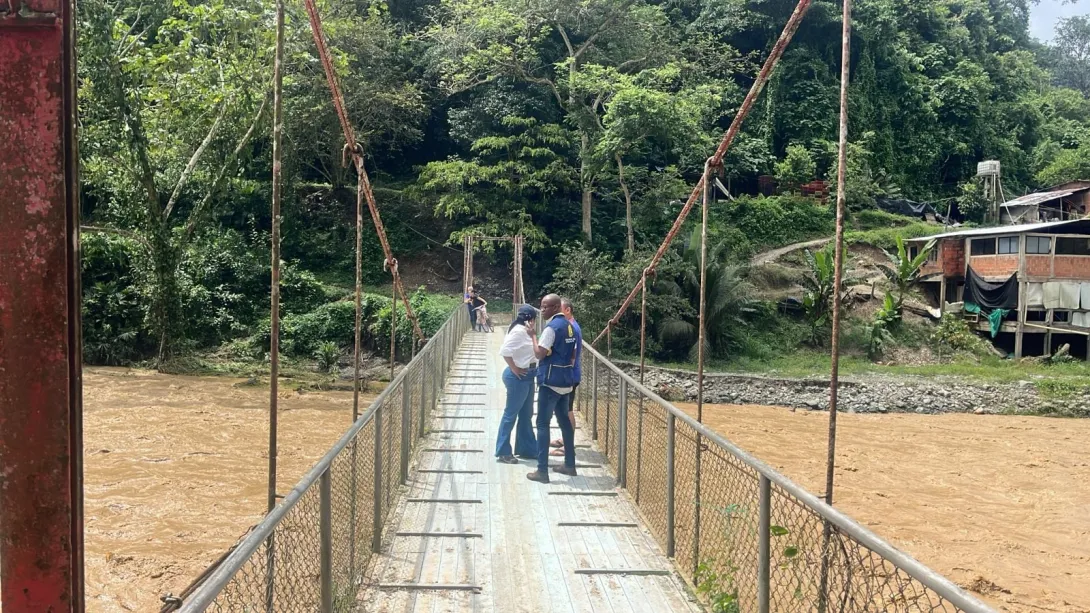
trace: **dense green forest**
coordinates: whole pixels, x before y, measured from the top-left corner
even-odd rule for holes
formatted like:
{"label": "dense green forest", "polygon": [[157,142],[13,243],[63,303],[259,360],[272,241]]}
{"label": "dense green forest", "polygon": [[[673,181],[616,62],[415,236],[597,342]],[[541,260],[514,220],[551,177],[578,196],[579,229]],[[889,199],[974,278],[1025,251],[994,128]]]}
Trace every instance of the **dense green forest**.
{"label": "dense green forest", "polygon": [[[575,297],[587,330],[597,333],[661,239],[795,4],[792,0],[323,0],[319,6],[394,249],[402,261],[445,270],[465,232],[527,236],[527,292],[557,289]],[[125,363],[215,349],[260,360],[268,344],[273,0],[79,1],[79,77],[86,358],[93,363]],[[973,177],[978,160],[999,159],[1008,194],[1090,176],[1090,19],[1062,21],[1054,46],[1041,45],[1028,35],[1029,0],[856,0],[852,48],[848,202],[857,231],[906,225],[905,233],[930,231],[876,211],[876,199],[892,196],[959,206],[969,221],[984,213]],[[759,250],[830,234],[834,216],[827,202],[799,196],[798,185],[829,176],[835,160],[840,56],[840,9],[837,2],[817,0],[726,160],[722,181],[730,191],[712,209],[713,349],[720,355],[752,351],[762,336],[782,333],[775,305],[753,299],[754,280],[744,265]],[[302,358],[351,340],[355,177],[341,162],[343,141],[301,2],[289,0],[285,57],[284,352]],[[683,357],[692,346],[697,258],[686,233],[658,272],[649,300],[655,355]],[[383,347],[389,336],[389,291],[367,297],[367,343]],[[427,331],[435,330],[457,299],[418,290],[413,299]],[[389,286],[378,242],[369,226],[363,242],[367,287]],[[813,320],[795,326],[799,342],[821,342]],[[762,174],[777,178],[779,195],[756,196]],[[820,284],[821,256],[810,255],[814,282]],[[892,234],[877,233],[882,247],[894,248]],[[501,268],[510,253],[487,253]],[[620,336],[615,345],[632,350],[633,338]]]}

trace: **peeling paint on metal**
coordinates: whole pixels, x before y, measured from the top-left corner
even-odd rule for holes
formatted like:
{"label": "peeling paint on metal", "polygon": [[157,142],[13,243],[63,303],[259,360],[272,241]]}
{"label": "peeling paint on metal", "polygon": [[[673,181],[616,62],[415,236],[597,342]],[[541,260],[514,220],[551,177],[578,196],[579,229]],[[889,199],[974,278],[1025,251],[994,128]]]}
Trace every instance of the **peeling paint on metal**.
{"label": "peeling paint on metal", "polygon": [[0,597],[4,611],[82,611],[78,417],[78,395],[72,392],[78,379],[78,337],[69,326],[78,325],[78,310],[72,316],[75,258],[72,219],[76,198],[65,166],[72,162],[70,136],[72,93],[67,86],[72,0],[0,0],[0,151],[0,274],[0,466],[0,515],[5,518],[0,534]]}

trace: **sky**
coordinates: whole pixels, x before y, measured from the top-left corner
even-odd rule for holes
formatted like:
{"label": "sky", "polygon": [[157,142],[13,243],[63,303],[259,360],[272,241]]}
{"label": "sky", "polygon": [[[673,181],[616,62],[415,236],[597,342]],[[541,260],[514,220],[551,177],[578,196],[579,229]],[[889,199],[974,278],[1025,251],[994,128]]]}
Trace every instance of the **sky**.
{"label": "sky", "polygon": [[1073,4],[1066,4],[1061,0],[1041,0],[1037,6],[1031,6],[1030,25],[1030,34],[1043,42],[1052,41],[1056,24],[1059,18],[1069,16],[1090,14],[1090,0],[1078,0]]}

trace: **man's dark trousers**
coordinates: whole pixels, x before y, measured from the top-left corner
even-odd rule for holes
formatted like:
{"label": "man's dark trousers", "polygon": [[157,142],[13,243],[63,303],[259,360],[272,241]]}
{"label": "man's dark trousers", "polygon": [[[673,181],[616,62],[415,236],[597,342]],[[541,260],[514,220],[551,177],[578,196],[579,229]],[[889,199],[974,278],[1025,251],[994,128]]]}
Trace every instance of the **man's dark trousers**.
{"label": "man's dark trousers", "polygon": [[541,386],[538,390],[538,414],[536,419],[538,447],[538,471],[543,474],[548,475],[550,427],[554,412],[560,428],[565,450],[564,463],[567,468],[575,468],[574,427],[569,417],[567,395],[559,394],[547,386]]}

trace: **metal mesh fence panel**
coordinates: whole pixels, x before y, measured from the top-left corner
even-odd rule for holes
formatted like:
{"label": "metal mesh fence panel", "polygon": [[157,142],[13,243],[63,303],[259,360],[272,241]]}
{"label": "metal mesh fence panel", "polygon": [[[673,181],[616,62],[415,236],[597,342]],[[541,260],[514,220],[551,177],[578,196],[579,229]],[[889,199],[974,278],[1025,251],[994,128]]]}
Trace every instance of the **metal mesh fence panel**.
{"label": "metal mesh fence panel", "polygon": [[[604,431],[605,447],[604,451],[611,466],[615,468],[619,465],[619,437],[620,427],[618,411],[619,383],[619,378],[618,374],[609,369],[603,369],[605,376],[605,394],[599,397],[600,402],[604,399],[604,407],[605,427]],[[600,438],[604,434],[600,431]]]}
{"label": "metal mesh fence panel", "polygon": [[739,603],[741,610],[757,610],[758,533],[759,517],[759,475],[755,470],[713,445],[707,445],[701,454],[700,547],[696,583],[713,578],[718,585],[717,589]]}
{"label": "metal mesh fence panel", "polygon": [[[403,441],[415,449],[420,418],[430,416],[435,399],[435,386],[445,358],[449,358],[466,329],[463,309],[456,309],[442,329],[377,399],[371,408],[258,526],[242,538],[232,553],[191,593],[182,606],[181,611],[278,612],[354,611],[374,544],[376,511],[380,527],[398,499]],[[408,394],[409,415],[403,415],[403,397]],[[406,439],[402,437],[402,428],[411,428]]]}
{"label": "metal mesh fence panel", "polygon": [[635,404],[639,434],[639,443],[636,454],[637,466],[637,477],[635,483],[629,483],[629,489],[634,493],[637,504],[651,531],[660,543],[665,543],[667,536],[667,429],[666,410],[655,402],[638,393],[639,399]]}
{"label": "metal mesh fence panel", "polygon": [[[673,534],[674,558],[683,576],[696,587],[698,595],[717,610],[730,611],[842,613],[873,612],[993,611],[946,580],[900,552],[678,410],[628,378],[626,485],[651,533],[667,549]],[[598,446],[615,471],[619,466],[620,413],[618,409],[620,370],[592,349],[584,362],[593,364],[594,382],[583,392],[589,420],[597,408]],[[673,520],[671,525],[669,467],[673,468]],[[674,423],[673,454],[669,455],[670,422]],[[698,440],[700,445],[698,487]]]}

